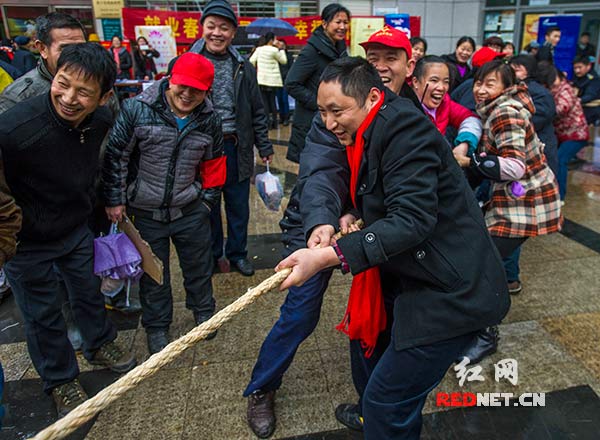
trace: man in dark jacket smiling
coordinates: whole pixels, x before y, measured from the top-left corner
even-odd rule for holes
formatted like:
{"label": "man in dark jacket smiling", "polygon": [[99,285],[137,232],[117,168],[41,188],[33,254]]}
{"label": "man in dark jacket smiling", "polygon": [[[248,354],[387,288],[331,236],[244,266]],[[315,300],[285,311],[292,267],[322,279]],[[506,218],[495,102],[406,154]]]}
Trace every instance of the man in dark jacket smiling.
{"label": "man in dark jacket smiling", "polygon": [[272,145],[268,139],[267,119],[259,90],[254,67],[231,46],[237,26],[237,18],[230,4],[225,0],[211,0],[204,6],[202,17],[203,37],[193,45],[190,51],[206,56],[215,66],[215,92],[211,97],[217,112],[222,117],[224,138],[224,152],[227,158],[227,180],[223,188],[227,221],[227,242],[225,248],[226,259],[222,259],[224,239],[219,196],[217,208],[211,212],[212,244],[213,257],[223,272],[229,270],[229,260],[243,275],[250,276],[254,273],[254,269],[247,257],[247,233],[249,218],[249,197],[250,181],[254,168],[254,159],[253,148],[256,147],[263,162],[270,161],[274,153]]}
{"label": "man in dark jacket smiling", "polygon": [[79,372],[76,356],[67,338],[67,331],[61,315],[62,293],[58,288],[56,268],[65,281],[74,317],[83,337],[83,354],[89,362],[107,367],[118,372],[126,372],[135,366],[135,359],[115,344],[116,330],[108,319],[99,287],[99,279],[93,273],[93,236],[88,227],[88,220],[93,208],[92,197],[101,144],[111,125],[110,111],[101,106],[109,100],[116,73],[114,62],[102,47],[92,42],[70,45],[62,51],[49,94],[43,94],[18,104],[0,116],[0,143],[8,187],[23,212],[22,228],[18,236],[20,241],[16,256],[5,265],[5,271],[26,324],[27,343],[32,362],[43,381],[45,391],[53,395],[60,417],[70,411],[88,397],[76,378]]}
{"label": "man in dark jacket smiling", "polygon": [[[427,395],[441,380],[449,367],[477,330],[500,321],[508,310],[509,300],[501,262],[487,231],[480,209],[444,139],[412,104],[402,98],[386,94],[376,70],[359,57],[336,60],[323,73],[318,95],[319,112],[327,128],[347,150],[350,175],[350,200],[367,226],[332,243],[321,236],[320,248],[301,249],[280,263],[276,270],[292,266],[293,272],[282,285],[282,289],[301,284],[320,270],[338,265],[354,274],[345,329],[351,339],[360,340],[367,356],[371,355],[387,319],[393,319],[392,339],[371,375],[363,399],[365,439],[401,438],[418,439],[421,426],[420,414]],[[394,315],[386,317],[384,307],[385,298],[394,299]]]}
{"label": "man in dark jacket smiling", "polygon": [[156,353],[169,343],[168,331],[172,320],[173,309],[169,269],[170,238],[178,252],[186,293],[186,307],[193,312],[197,325],[212,317],[215,307],[211,284],[212,266],[209,215],[212,209],[219,209],[217,204],[225,177],[225,159],[222,155],[223,145],[221,122],[206,95],[212,84],[214,72],[212,64],[204,57],[195,53],[186,53],[178,58],[173,67],[171,78],[158,82],[137,97],[126,101],[112,132],[106,149],[103,173],[106,211],[111,221],[121,220],[127,206],[128,213],[135,215],[135,223],[140,233],[164,264],[164,282],[161,286],[145,274],[140,281],[140,297],[142,305],[142,323],[146,330],[149,352]]}

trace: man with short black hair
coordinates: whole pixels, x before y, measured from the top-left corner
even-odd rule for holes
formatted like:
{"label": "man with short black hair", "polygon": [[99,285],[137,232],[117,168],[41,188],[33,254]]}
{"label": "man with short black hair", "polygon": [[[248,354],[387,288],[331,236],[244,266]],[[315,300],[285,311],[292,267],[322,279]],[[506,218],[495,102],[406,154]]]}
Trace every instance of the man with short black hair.
{"label": "man with short black hair", "polygon": [[577,56],[573,62],[573,67],[574,73],[573,84],[578,90],[578,96],[581,101],[586,119],[588,124],[593,124],[600,119],[600,79],[588,57],[584,56]]}
{"label": "man with short black hair", "polygon": [[591,57],[596,57],[596,50],[595,45],[590,42],[590,32],[583,32],[580,37],[578,42],[576,56],[580,56]]}
{"label": "man with short black hair", "polygon": [[557,26],[551,26],[546,29],[545,34],[545,42],[536,55],[537,62],[543,61],[547,61],[554,64],[554,51],[555,47],[559,44],[561,37],[561,29]]}
{"label": "man with short black hair", "polygon": [[[376,71],[362,58],[350,57],[334,61],[322,73],[318,94],[319,113],[326,127],[346,149],[349,197],[341,203],[351,205],[365,222],[365,227],[334,242],[323,233],[312,249],[300,249],[278,264],[276,271],[290,266],[292,272],[282,284],[281,289],[301,284],[322,270],[336,266],[355,275],[343,328],[352,340],[359,341],[367,357],[377,357],[378,361],[369,379],[363,398],[364,432],[367,440],[392,439],[419,439],[422,421],[421,413],[428,393],[441,381],[449,367],[471,340],[476,330],[499,322],[508,310],[509,299],[500,259],[487,230],[481,211],[446,142],[425,115],[404,99],[386,91]],[[389,328],[386,320],[393,320],[390,343],[380,356],[375,349]],[[392,301],[394,314],[385,316],[385,304]],[[338,195],[331,191],[330,203],[339,205]]]}
{"label": "man with short black hair", "polygon": [[203,8],[201,21],[203,32],[202,38],[193,45],[190,51],[206,56],[215,65],[215,93],[210,96],[223,122],[224,144],[224,151],[227,158],[227,180],[223,188],[227,226],[227,240],[224,248],[223,226],[221,216],[220,197],[215,209],[211,212],[212,248],[215,264],[223,272],[229,271],[229,261],[245,276],[251,276],[254,272],[253,266],[247,257],[247,238],[248,232],[250,179],[254,171],[254,147],[256,147],[263,163],[271,161],[274,153],[273,147],[268,138],[268,122],[257,81],[255,68],[231,45],[239,23],[231,5],[225,0],[210,0]]}
{"label": "man with short black hair", "polygon": [[4,112],[16,104],[28,98],[48,92],[53,78],[56,72],[57,62],[63,48],[69,44],[86,42],[85,31],[81,23],[70,15],[58,12],[53,12],[36,18],[37,38],[35,42],[36,47],[40,54],[40,60],[36,68],[22,76],[4,90],[0,98],[0,113]]}
{"label": "man with short black hair", "polygon": [[136,364],[135,358],[115,344],[116,330],[108,318],[99,288],[100,280],[93,273],[93,235],[87,224],[93,208],[92,196],[98,167],[100,147],[112,123],[110,112],[103,106],[111,96],[116,73],[115,63],[102,47],[93,43],[70,44],[58,58],[50,92],[19,103],[0,116],[0,146],[8,187],[23,212],[22,228],[18,235],[20,242],[15,256],[4,268],[25,321],[27,343],[32,362],[43,382],[45,391],[53,395],[59,416],[63,416],[85,400],[87,396],[77,379],[79,372],[76,356],[69,342],[64,321],[61,314],[62,294],[58,288],[56,269],[65,281],[74,318],[83,338],[83,354],[90,364],[104,366],[121,373],[131,370]]}

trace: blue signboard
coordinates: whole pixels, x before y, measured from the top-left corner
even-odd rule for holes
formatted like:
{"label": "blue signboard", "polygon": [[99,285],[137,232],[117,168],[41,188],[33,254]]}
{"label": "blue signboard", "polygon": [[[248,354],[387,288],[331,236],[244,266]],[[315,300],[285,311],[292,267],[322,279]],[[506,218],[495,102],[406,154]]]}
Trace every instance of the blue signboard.
{"label": "blue signboard", "polygon": [[554,50],[554,63],[556,67],[562,71],[567,73],[569,79],[571,79],[573,73],[572,62],[576,54],[576,50],[578,42],[581,19],[581,14],[570,14],[568,15],[553,15],[549,16],[543,15],[539,17],[538,38],[537,40],[541,47],[545,41],[545,33],[547,28],[555,26],[559,27],[561,31],[561,38]]}
{"label": "blue signboard", "polygon": [[410,28],[410,16],[407,14],[386,14],[384,17],[385,24],[396,29],[404,32],[409,38],[411,37]]}
{"label": "blue signboard", "polygon": [[119,19],[101,19],[103,32],[104,40],[108,41],[112,39],[113,36],[120,36],[122,39],[121,20]]}

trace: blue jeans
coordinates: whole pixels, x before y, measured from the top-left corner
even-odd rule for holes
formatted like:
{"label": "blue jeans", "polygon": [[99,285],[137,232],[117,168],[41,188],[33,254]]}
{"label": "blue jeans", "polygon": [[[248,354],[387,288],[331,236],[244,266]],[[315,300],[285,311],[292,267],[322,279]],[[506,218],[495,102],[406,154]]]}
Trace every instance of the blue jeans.
{"label": "blue jeans", "polygon": [[289,106],[288,93],[285,87],[281,87],[276,89],[276,94],[278,107],[280,118],[282,121],[289,116]]}
{"label": "blue jeans", "polygon": [[[227,240],[225,248],[225,256],[232,261],[237,261],[247,257],[247,233],[249,218],[249,201],[250,179],[238,180],[238,165],[237,148],[235,140],[225,140],[224,145],[224,151],[227,158],[226,164],[227,178],[222,193],[225,203],[225,210],[227,222]],[[213,259],[219,259],[223,254],[223,248],[224,240],[221,213],[221,197],[211,212],[212,245]]]}
{"label": "blue jeans", "polygon": [[370,378],[364,394],[362,410],[364,418],[364,439],[369,440],[394,439],[419,440],[422,423],[422,410],[428,394],[440,383],[450,366],[473,338],[474,332],[468,334],[431,344],[398,351],[390,344],[377,364]]}
{"label": "blue jeans", "polygon": [[507,257],[503,259],[504,266],[506,274],[507,279],[508,283],[520,280],[519,275],[520,273],[519,262],[521,250],[521,246],[519,246]]}
{"label": "blue jeans", "polygon": [[283,375],[287,371],[299,346],[314,330],[319,320],[323,297],[333,270],[326,270],[315,275],[300,287],[291,287],[280,310],[280,316],[263,343],[257,361],[253,370],[250,382],[243,394],[245,397],[258,390],[265,392],[278,389],[281,385]]}
{"label": "blue jeans", "polygon": [[567,186],[568,166],[569,161],[587,144],[587,141],[564,141],[559,146],[558,153],[559,169],[557,179],[559,187],[560,199],[565,200]]}

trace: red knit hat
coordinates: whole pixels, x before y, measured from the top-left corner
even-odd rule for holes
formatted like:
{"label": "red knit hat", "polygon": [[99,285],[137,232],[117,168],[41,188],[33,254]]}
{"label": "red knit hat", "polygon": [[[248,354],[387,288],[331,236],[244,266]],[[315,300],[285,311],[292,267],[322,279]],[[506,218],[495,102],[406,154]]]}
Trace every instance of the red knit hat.
{"label": "red knit hat", "polygon": [[393,48],[399,48],[405,50],[408,59],[412,58],[412,48],[409,40],[405,33],[387,25],[384,28],[371,35],[367,41],[359,43],[366,51],[369,45],[376,43]]}
{"label": "red knit hat", "polygon": [[212,85],[214,78],[214,65],[206,58],[198,53],[186,52],[177,59],[173,67],[170,82],[173,84],[187,86],[202,90],[209,90]]}
{"label": "red knit hat", "polygon": [[481,48],[474,53],[471,62],[473,67],[478,68],[489,62],[501,57],[505,57],[507,54],[502,52],[498,52],[486,46]]}

